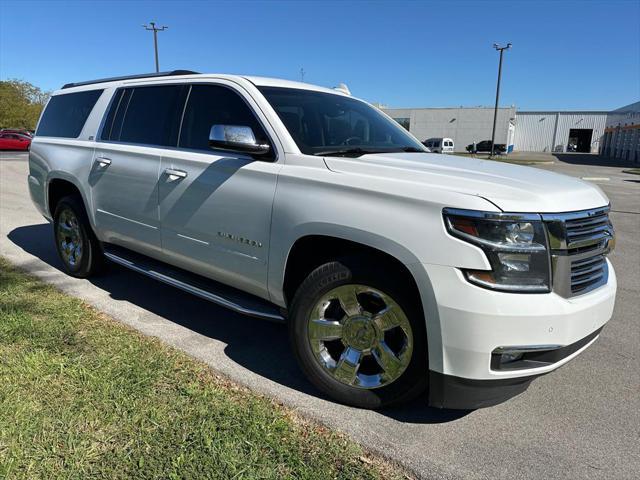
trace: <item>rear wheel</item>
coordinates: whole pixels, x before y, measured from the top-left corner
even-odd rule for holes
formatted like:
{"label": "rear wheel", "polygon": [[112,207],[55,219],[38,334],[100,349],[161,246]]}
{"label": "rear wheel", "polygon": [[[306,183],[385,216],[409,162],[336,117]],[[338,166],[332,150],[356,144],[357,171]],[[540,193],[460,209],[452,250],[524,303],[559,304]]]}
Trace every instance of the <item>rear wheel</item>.
{"label": "rear wheel", "polygon": [[53,223],[56,247],[61,260],[68,274],[81,278],[86,278],[97,272],[103,267],[104,259],[100,243],[93,232],[81,199],[75,194],[61,199],[56,206]]}
{"label": "rear wheel", "polygon": [[424,391],[428,382],[426,335],[422,310],[402,279],[380,268],[373,268],[363,260],[352,258],[324,264],[313,271],[298,289],[292,303],[290,322],[290,336],[293,348],[302,369],[316,387],[339,402],[363,408],[377,408],[410,400]]}

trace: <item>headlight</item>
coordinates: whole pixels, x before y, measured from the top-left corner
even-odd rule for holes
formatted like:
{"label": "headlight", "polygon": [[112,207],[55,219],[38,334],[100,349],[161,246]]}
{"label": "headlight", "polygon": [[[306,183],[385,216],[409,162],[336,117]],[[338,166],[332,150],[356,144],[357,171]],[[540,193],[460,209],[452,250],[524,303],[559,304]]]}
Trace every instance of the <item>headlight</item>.
{"label": "headlight", "polygon": [[485,252],[491,266],[491,270],[464,270],[465,276],[470,282],[483,287],[497,290],[515,292],[542,293],[550,291],[550,263],[544,226],[539,215],[531,214],[508,214],[444,208],[443,213],[446,227],[451,235],[478,246]]}

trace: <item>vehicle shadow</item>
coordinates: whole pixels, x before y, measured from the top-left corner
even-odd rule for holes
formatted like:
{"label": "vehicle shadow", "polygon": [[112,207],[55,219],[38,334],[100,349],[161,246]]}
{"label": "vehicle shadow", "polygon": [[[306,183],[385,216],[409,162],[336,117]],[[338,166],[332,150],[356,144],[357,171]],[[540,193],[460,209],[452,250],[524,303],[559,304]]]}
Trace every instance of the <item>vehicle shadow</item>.
{"label": "vehicle shadow", "polygon": [[[225,354],[236,363],[259,375],[289,388],[320,398],[328,399],[311,385],[298,368],[289,346],[286,326],[241,315],[117,265],[111,263],[106,273],[88,280],[94,285],[107,292],[115,300],[124,300],[197,333],[226,343]],[[15,228],[8,235],[9,240],[30,254],[62,272],[63,266],[55,251],[51,226],[46,223]],[[446,423],[466,416],[471,411],[455,410],[444,410],[427,407],[424,396],[408,404],[395,408],[383,409],[379,413],[404,423]]]}
{"label": "vehicle shadow", "polygon": [[615,158],[609,158],[595,154],[583,153],[553,153],[553,155],[561,162],[569,164],[593,166],[620,167],[620,168],[637,166],[638,164],[630,160]]}

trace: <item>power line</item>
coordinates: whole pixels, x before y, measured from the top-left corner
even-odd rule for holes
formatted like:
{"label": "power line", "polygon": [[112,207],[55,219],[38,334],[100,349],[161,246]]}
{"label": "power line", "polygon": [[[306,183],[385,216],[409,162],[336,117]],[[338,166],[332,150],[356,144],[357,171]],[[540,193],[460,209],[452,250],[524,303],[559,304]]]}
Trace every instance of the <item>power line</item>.
{"label": "power line", "polygon": [[157,36],[157,32],[166,30],[168,28],[167,26],[157,27],[155,22],[150,22],[150,26],[146,25],[142,25],[145,29],[149,31],[153,31],[154,44],[155,60],[156,73],[160,72],[159,71],[158,47]]}

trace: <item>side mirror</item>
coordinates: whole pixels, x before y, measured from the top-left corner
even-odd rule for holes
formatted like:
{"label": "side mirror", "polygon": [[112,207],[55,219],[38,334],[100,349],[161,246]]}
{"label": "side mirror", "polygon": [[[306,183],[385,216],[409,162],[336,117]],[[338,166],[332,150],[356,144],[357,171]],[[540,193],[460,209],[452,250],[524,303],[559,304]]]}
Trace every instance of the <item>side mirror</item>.
{"label": "side mirror", "polygon": [[258,144],[251,128],[247,126],[227,125],[212,125],[209,137],[209,145],[211,148],[259,155],[268,153],[271,148],[269,144]]}

